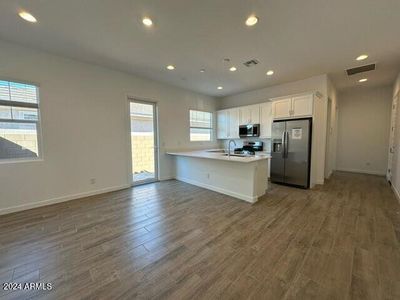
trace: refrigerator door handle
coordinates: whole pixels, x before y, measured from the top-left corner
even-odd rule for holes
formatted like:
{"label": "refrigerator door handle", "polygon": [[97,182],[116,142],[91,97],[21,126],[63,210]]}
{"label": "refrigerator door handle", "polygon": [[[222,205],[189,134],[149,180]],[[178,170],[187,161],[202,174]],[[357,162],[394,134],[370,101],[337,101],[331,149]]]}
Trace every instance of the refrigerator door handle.
{"label": "refrigerator door handle", "polygon": [[286,153],[285,147],[285,143],[286,133],[284,130],[282,133],[282,158],[285,158],[285,151]]}
{"label": "refrigerator door handle", "polygon": [[289,132],[287,131],[285,131],[285,143],[284,148],[285,158],[288,158],[288,154],[289,150],[288,148],[289,144],[288,146],[289,140]]}

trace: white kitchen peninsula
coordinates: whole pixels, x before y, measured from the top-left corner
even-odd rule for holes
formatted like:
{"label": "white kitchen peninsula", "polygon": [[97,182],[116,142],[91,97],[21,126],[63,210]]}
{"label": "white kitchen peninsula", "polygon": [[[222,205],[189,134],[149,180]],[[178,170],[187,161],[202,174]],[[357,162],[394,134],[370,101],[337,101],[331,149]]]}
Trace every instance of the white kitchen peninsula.
{"label": "white kitchen peninsula", "polygon": [[169,155],[175,156],[176,170],[175,179],[205,188],[253,203],[257,201],[259,197],[263,196],[268,188],[268,160],[270,156],[261,154],[250,156],[237,156],[233,154],[229,155],[221,150],[205,150],[201,151],[179,152],[168,152]]}

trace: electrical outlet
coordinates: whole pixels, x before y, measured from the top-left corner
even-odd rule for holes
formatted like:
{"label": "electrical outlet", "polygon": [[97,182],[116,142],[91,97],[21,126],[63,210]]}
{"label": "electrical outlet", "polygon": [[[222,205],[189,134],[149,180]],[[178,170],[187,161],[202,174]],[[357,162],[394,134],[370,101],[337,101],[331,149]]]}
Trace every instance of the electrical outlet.
{"label": "electrical outlet", "polygon": [[92,185],[96,183],[96,179],[95,178],[91,178],[90,180],[90,184],[92,184]]}

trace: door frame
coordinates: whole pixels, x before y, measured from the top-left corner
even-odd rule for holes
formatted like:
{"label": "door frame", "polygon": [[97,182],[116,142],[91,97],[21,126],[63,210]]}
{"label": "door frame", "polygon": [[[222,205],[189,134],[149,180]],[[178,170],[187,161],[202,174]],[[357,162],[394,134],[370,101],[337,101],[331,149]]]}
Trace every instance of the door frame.
{"label": "door frame", "polygon": [[[128,179],[131,186],[136,186],[155,182],[159,181],[159,147],[158,124],[158,102],[154,100],[150,99],[145,99],[127,95],[127,114],[126,112],[127,119],[127,127],[128,145],[128,149],[129,157],[128,162],[130,167],[128,169]],[[130,104],[134,102],[146,104],[153,106],[153,113],[154,151],[154,178],[135,182],[133,180],[133,173],[132,166],[133,162],[132,157],[132,144],[131,133]]]}
{"label": "door frame", "polygon": [[393,97],[391,107],[390,132],[389,135],[388,160],[388,163],[386,175],[386,180],[390,183],[391,183],[393,174],[392,172],[393,166],[393,160],[395,156],[396,147],[396,143],[395,139],[396,135],[396,125],[400,120],[397,119],[397,114],[399,103],[400,94],[399,92]]}

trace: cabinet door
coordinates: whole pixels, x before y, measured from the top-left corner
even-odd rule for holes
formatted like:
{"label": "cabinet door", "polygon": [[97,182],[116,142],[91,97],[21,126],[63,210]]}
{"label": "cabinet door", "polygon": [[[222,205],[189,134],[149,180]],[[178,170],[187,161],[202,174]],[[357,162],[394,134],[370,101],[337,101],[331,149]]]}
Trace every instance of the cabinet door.
{"label": "cabinet door", "polygon": [[296,96],[292,98],[292,117],[312,116],[313,114],[313,96],[314,95],[310,94],[308,95]]}
{"label": "cabinet door", "polygon": [[250,108],[249,106],[239,107],[239,119],[240,125],[246,125],[251,123],[251,115]]}
{"label": "cabinet door", "polygon": [[291,105],[291,98],[284,98],[286,99],[277,100],[272,102],[272,110],[273,118],[275,119],[282,118],[286,118],[290,117]]}
{"label": "cabinet door", "polygon": [[217,139],[226,139],[228,136],[228,114],[226,110],[222,110],[217,112]]}
{"label": "cabinet door", "polygon": [[232,108],[234,109],[229,109],[228,112],[229,117],[228,118],[229,127],[228,132],[228,137],[231,138],[239,138],[239,109],[237,108]]}
{"label": "cabinet door", "polygon": [[256,104],[258,105],[253,105],[249,107],[250,115],[250,124],[260,124],[260,105]]}
{"label": "cabinet door", "polygon": [[273,122],[272,111],[272,104],[271,102],[267,102],[260,105],[260,137],[265,138],[270,138],[271,136],[272,120]]}

